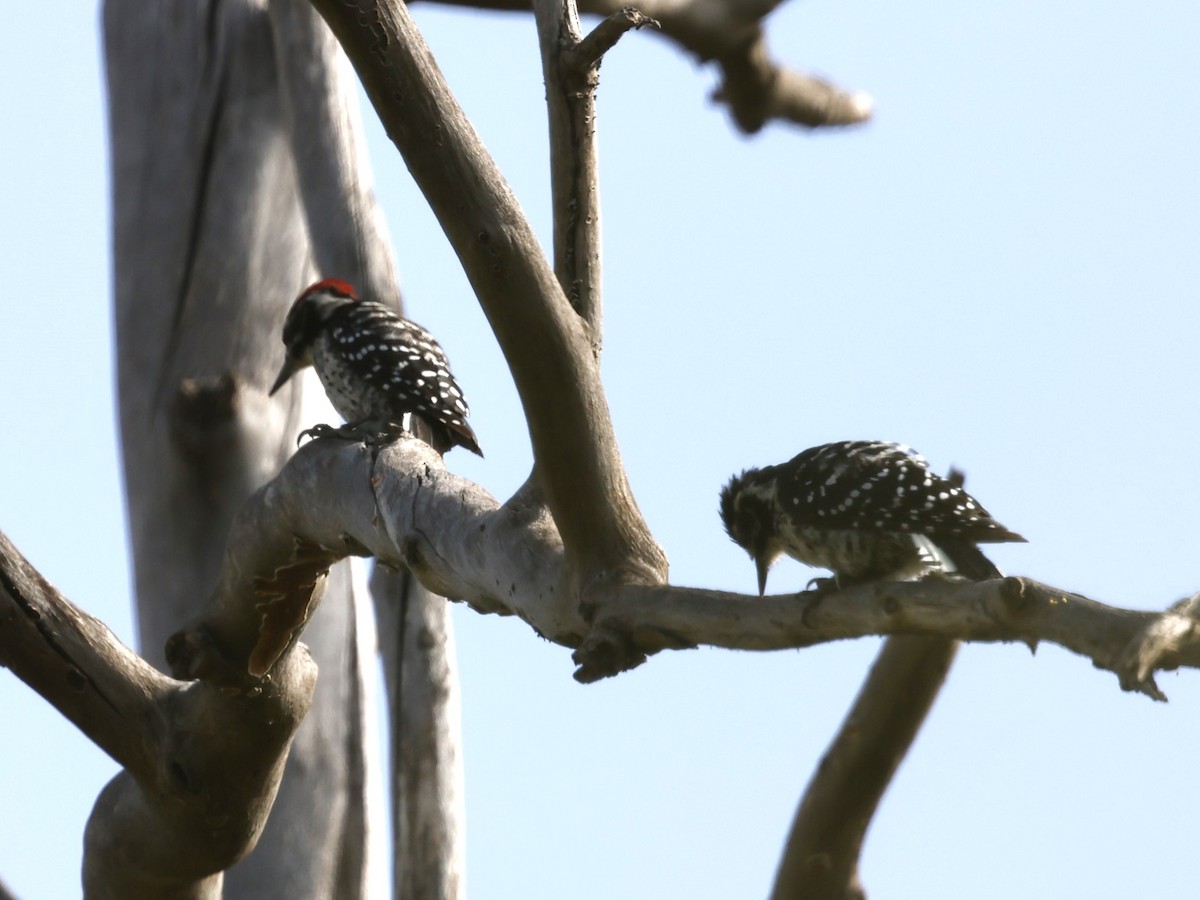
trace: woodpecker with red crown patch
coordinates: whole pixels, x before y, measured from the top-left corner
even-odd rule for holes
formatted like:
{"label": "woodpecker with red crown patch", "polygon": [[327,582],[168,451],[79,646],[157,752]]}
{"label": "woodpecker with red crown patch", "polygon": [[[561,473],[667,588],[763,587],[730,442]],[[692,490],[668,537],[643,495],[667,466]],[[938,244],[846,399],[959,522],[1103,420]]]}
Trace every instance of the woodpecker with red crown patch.
{"label": "woodpecker with red crown patch", "polygon": [[[293,304],[282,328],[287,357],[269,394],[274,394],[297,372],[312,365],[336,411],[345,419],[350,433],[367,423],[376,423],[385,430],[404,425],[405,415],[416,416],[432,433],[431,445],[441,454],[458,445],[482,456],[475,434],[466,420],[470,412],[441,346],[425,329],[377,302],[359,299],[352,286],[336,279],[324,279],[305,289]],[[320,427],[311,431],[319,436],[346,432]]]}

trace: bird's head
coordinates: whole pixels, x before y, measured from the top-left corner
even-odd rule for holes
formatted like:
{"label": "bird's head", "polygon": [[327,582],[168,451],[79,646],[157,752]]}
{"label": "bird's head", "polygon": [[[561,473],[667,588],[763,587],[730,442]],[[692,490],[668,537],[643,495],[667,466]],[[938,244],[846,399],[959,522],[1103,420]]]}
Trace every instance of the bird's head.
{"label": "bird's head", "polygon": [[774,504],[771,497],[772,478],[759,469],[749,469],[731,478],[720,493],[720,514],[726,531],[732,540],[746,550],[755,563],[760,597],[764,594],[769,568],[781,553],[776,539],[777,529],[775,523]]}
{"label": "bird's head", "polygon": [[286,353],[285,360],[268,395],[276,393],[295,373],[312,364],[312,351],[314,343],[331,315],[344,304],[358,299],[353,287],[346,282],[334,279],[324,279],[313,284],[304,290],[294,302],[285,319],[282,335]]}

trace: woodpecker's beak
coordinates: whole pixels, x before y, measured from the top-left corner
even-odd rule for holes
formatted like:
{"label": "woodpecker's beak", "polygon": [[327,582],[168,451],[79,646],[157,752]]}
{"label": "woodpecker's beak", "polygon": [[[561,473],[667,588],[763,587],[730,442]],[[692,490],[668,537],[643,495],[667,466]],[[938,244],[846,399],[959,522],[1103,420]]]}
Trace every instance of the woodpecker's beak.
{"label": "woodpecker's beak", "polygon": [[757,571],[759,595],[764,597],[768,574],[772,561],[768,555],[764,554],[755,557],[755,562]]}
{"label": "woodpecker's beak", "polygon": [[293,374],[301,368],[298,362],[288,353],[275,381],[269,392],[268,396],[273,396],[290,378]]}

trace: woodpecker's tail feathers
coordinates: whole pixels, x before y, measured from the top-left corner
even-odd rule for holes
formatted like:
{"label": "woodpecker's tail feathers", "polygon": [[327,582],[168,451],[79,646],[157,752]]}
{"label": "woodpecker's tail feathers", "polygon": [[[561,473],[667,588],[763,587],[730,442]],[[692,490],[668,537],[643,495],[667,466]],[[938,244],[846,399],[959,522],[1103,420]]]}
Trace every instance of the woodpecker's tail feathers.
{"label": "woodpecker's tail feathers", "polygon": [[448,422],[432,421],[425,417],[414,416],[413,419],[424,425],[429,434],[428,441],[433,448],[443,455],[455,446],[461,446],[481,457],[484,455],[478,443],[476,435],[468,424],[460,421]]}
{"label": "woodpecker's tail feathers", "polygon": [[979,548],[972,540],[954,537],[938,537],[937,546],[951,563],[958,574],[972,581],[983,581],[1003,577],[1003,574]]}

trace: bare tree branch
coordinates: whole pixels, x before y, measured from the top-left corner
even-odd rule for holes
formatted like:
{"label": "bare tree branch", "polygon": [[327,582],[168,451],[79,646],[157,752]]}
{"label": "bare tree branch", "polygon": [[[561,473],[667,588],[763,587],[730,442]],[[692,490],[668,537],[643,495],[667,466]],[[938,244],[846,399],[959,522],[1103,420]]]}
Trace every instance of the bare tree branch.
{"label": "bare tree branch", "polygon": [[[270,478],[293,450],[302,415],[299,391],[272,403],[264,392],[280,362],[279,329],[288,305],[312,273],[314,263],[352,266],[391,288],[391,270],[366,261],[372,244],[384,240],[368,220],[373,212],[355,162],[352,78],[336,78],[338,46],[305,4],[247,0],[171,0],[163,4],[105,0],[104,21],[113,184],[114,297],[121,431],[141,647],[148,661],[162,665],[166,637],[208,605],[230,522],[247,496]],[[365,888],[364,849],[368,839],[361,781],[367,765],[361,734],[367,712],[357,707],[364,675],[345,666],[370,661],[355,650],[374,635],[360,635],[349,571],[335,571],[330,579],[341,601],[327,604],[307,641],[323,673],[312,712],[293,747],[291,766],[257,853],[225,877],[228,897],[359,897]],[[317,818],[307,814],[316,805],[328,813]],[[331,231],[338,237],[316,249]]]}
{"label": "bare tree branch", "polygon": [[569,301],[589,327],[594,352],[598,354],[601,340],[602,292],[601,272],[599,176],[595,124],[595,93],[599,76],[594,66],[578,67],[568,64],[566,54],[580,45],[581,33],[576,7],[570,0],[532,0],[538,30],[546,92],[550,143],[551,188],[554,230],[554,267],[556,276]]}
{"label": "bare tree branch", "polygon": [[407,572],[392,573],[377,565],[371,581],[375,597],[392,601],[380,604],[381,633],[396,635],[399,651],[385,656],[393,766],[394,892],[398,897],[456,898],[465,895],[465,806],[463,790],[463,759],[460,750],[460,701],[449,603],[428,591]]}
{"label": "bare tree branch", "polygon": [[723,72],[723,82],[714,95],[714,99],[726,104],[740,129],[747,133],[755,133],[772,120],[781,120],[811,128],[862,124],[870,118],[874,103],[866,93],[847,91],[818,76],[798,72],[781,66],[771,58],[763,35],[760,31],[750,42],[722,52],[715,57]]}
{"label": "bare tree branch", "polygon": [[605,54],[614,47],[621,38],[631,30],[637,30],[647,26],[660,29],[660,23],[642,13],[632,6],[627,6],[603,19],[590,33],[585,36],[572,48],[568,48],[564,53],[568,64],[580,71],[599,66]]}
{"label": "bare tree branch", "polygon": [[891,637],[884,645],[853,706],[815,772],[795,816],[772,893],[772,900],[861,900],[865,895],[858,880],[857,866],[863,839],[879,802],[937,696],[957,650],[959,642],[938,637]]}
{"label": "bare tree branch", "polygon": [[88,898],[220,898],[224,870],[255,846],[276,793],[292,738],[311,702],[317,671],[306,651],[289,653],[278,662],[269,681],[261,683],[233,671],[222,689],[213,684],[179,682],[164,676],[123,645],[104,626],[69,603],[0,534],[0,661],[39,693],[125,768],[103,789],[90,818],[85,840],[84,887]]}
{"label": "bare tree branch", "polygon": [[[231,532],[229,556],[218,593],[219,604],[203,627],[224,632],[223,619],[257,627],[258,613],[246,606],[255,578],[272,572],[280,559],[291,559],[296,540],[322,547],[332,559],[350,552],[371,553],[387,564],[407,567],[432,591],[464,601],[480,612],[519,616],[545,638],[575,650],[579,680],[592,681],[637,665],[656,652],[704,645],[745,650],[776,650],[870,635],[925,635],[976,641],[1020,641],[1032,646],[1044,640],[1056,643],[1119,675],[1122,687],[1162,699],[1152,677],[1157,670],[1200,666],[1200,640],[1181,626],[1191,621],[1192,609],[1178,608],[1161,613],[1120,609],[1028,579],[1013,577],[976,583],[937,579],[866,584],[824,597],[805,594],[759,597],[666,585],[620,584],[593,603],[562,602],[561,591],[565,552],[552,522],[541,510],[502,505],[480,487],[444,469],[439,456],[419,440],[405,439],[376,451],[323,440],[304,446],[273,482],[247,504]],[[1143,676],[1144,658],[1129,651],[1169,620],[1173,640],[1156,651]]]}
{"label": "bare tree branch", "polygon": [[629,7],[605,19],[592,33],[583,38],[574,0],[533,0],[547,93],[554,234],[555,274],[573,307],[589,326],[594,354],[599,355],[602,338],[602,285],[599,174],[596,128],[596,94],[602,57],[627,31],[656,23]]}
{"label": "bare tree branch", "polygon": [[[0,663],[32,687],[118,763],[144,775],[152,771],[154,765],[142,729],[130,728],[130,721],[161,725],[154,712],[176,684],[121,644],[105,625],[70,604],[29,564],[4,535],[0,536]],[[151,739],[161,739],[161,729],[152,728]]]}
{"label": "bare tree branch", "polygon": [[[774,60],[767,48],[763,21],[779,4],[773,0],[642,0],[637,5],[638,11],[659,23],[663,35],[703,62],[715,62],[721,70],[722,83],[713,97],[728,106],[739,129],[752,134],[774,119],[810,128],[858,125],[871,119],[873,103],[866,93],[841,88],[824,78],[790,68]],[[529,0],[439,0],[449,4],[501,10],[529,10]],[[625,0],[580,0],[580,11],[610,17],[622,15]]]}

